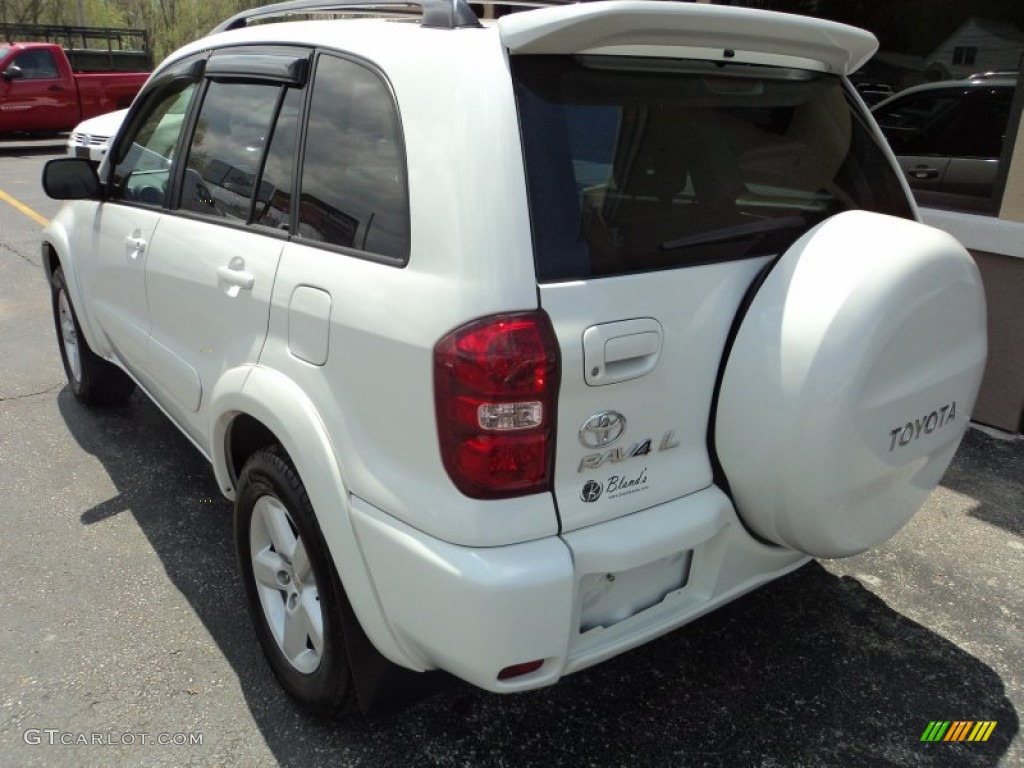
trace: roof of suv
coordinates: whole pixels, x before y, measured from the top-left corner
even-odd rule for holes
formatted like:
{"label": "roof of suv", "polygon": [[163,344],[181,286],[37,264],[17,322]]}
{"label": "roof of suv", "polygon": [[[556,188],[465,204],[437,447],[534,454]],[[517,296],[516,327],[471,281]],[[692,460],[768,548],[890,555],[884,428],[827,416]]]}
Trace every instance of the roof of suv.
{"label": "roof of suv", "polygon": [[[504,16],[496,23],[504,46],[514,53],[595,53],[713,59],[739,63],[761,63],[847,74],[859,68],[875,51],[878,43],[872,34],[850,26],[814,18],[738,7],[648,0],[601,0],[587,3],[503,3],[531,6],[527,11]],[[234,35],[239,42],[294,42],[336,44],[338,24],[351,23],[353,15],[363,16],[360,35],[377,26],[387,37],[395,36],[394,18],[421,10],[419,28],[454,30],[493,26],[493,22],[481,23],[465,0],[296,0],[241,12],[212,31]],[[302,40],[283,29],[291,24],[275,24],[273,33],[262,22],[274,18],[322,16],[328,15],[349,17],[318,24],[315,36],[305,27]],[[209,47],[208,39],[186,50]]]}

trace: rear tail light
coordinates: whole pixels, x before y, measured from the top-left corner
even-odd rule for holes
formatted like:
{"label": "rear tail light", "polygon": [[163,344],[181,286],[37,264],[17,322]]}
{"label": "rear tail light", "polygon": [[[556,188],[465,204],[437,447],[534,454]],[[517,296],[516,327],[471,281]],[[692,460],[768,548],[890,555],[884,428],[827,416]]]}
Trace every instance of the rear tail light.
{"label": "rear tail light", "polygon": [[534,311],[490,316],[458,328],[439,341],[434,350],[435,405],[442,458],[447,472],[458,489],[471,498],[505,498],[550,490],[553,460],[555,403],[559,380],[557,341],[546,313]]}

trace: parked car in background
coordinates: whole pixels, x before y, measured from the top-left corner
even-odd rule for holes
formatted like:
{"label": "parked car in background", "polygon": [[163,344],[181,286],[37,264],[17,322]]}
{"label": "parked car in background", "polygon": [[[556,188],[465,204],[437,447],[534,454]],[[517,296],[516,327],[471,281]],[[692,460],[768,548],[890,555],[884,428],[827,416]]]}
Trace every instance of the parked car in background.
{"label": "parked car in background", "polygon": [[[0,42],[0,134],[47,134],[68,131],[85,119],[127,107],[147,80],[150,58],[145,31],[114,28],[73,28],[36,25],[0,24],[0,40],[22,40],[18,42]],[[76,47],[103,44],[104,48]],[[130,46],[122,50],[116,46]]]}
{"label": "parked car in background", "polygon": [[957,81],[944,81],[911,87],[873,107],[874,116],[890,144],[919,202],[927,206],[970,210],[985,207],[991,198],[1007,129],[1017,78],[1001,73],[992,73]]}
{"label": "parked car in background", "polygon": [[866,82],[855,83],[855,87],[860,95],[869,106],[875,105],[894,94],[894,90],[892,86],[886,83]]}
{"label": "parked car in background", "polygon": [[67,152],[70,156],[88,159],[98,164],[105,157],[113,139],[120,127],[127,112],[126,108],[94,117],[79,123],[71,133],[67,143]]}
{"label": "parked car in background", "polygon": [[326,712],[399,694],[414,672],[442,669],[484,689],[505,694],[540,687],[656,638],[815,558],[854,555],[895,536],[938,483],[966,428],[986,355],[984,297],[976,266],[954,238],[921,224],[887,147],[846,77],[875,53],[872,34],[833,22],[735,7],[675,2],[596,2],[536,8],[481,22],[465,0],[420,0],[422,15],[403,24],[373,16],[414,10],[366,0],[353,18],[297,22],[287,15],[341,4],[297,2],[249,10],[165,59],[136,101],[100,169],[77,157],[51,160],[44,173],[44,189],[67,203],[44,231],[42,249],[62,361],[73,393],[86,406],[122,402],[137,388],[146,393],[211,462],[220,490],[234,502],[236,551],[256,636],[282,686],[301,703]]}

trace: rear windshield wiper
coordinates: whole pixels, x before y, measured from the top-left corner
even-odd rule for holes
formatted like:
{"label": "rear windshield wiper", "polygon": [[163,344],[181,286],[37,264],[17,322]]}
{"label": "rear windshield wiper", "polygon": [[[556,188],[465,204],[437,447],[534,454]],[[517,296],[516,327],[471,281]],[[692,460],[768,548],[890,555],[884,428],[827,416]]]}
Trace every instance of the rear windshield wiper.
{"label": "rear windshield wiper", "polygon": [[806,226],[807,222],[804,216],[788,216],[784,217],[759,220],[748,223],[731,226],[670,240],[661,244],[661,250],[671,250],[693,246],[737,240],[790,229],[802,228]]}

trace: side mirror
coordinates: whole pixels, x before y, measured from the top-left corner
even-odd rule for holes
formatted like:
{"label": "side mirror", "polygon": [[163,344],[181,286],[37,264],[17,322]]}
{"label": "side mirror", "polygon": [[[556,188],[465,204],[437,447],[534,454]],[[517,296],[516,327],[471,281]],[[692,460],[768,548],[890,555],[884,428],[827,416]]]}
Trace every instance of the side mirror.
{"label": "side mirror", "polygon": [[96,170],[89,160],[81,158],[59,158],[48,161],[43,169],[42,180],[43,189],[49,197],[59,200],[94,199],[99,197],[100,183]]}
{"label": "side mirror", "polygon": [[22,70],[17,64],[12,63],[4,70],[1,76],[5,80],[9,81],[17,79],[21,79],[25,76]]}

